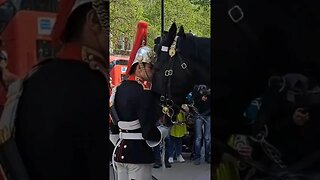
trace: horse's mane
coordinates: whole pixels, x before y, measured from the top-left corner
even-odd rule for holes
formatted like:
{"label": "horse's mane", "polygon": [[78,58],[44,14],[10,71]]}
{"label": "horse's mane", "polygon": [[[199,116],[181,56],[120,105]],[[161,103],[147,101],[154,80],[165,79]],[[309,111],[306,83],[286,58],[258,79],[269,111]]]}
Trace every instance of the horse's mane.
{"label": "horse's mane", "polygon": [[196,63],[193,63],[194,68],[196,69],[198,68],[197,72],[198,70],[200,76],[199,77],[195,77],[197,82],[201,84],[205,84],[210,86],[210,78],[206,79],[202,78],[210,76],[210,74],[204,74],[211,71],[211,52],[209,46],[210,48],[210,38],[200,37],[196,36],[191,33],[184,33],[183,31],[183,27],[180,27],[180,31],[177,35],[182,38],[191,42],[189,43],[193,43],[195,48],[193,49],[194,53],[190,53],[194,56],[190,58],[196,60]]}

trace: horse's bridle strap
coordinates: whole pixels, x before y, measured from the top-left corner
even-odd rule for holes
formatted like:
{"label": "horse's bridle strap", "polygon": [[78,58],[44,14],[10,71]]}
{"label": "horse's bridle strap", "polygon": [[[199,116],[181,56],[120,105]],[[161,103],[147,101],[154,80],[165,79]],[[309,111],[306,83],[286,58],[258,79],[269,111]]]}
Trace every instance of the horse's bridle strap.
{"label": "horse's bridle strap", "polygon": [[[171,95],[171,86],[172,76],[174,73],[173,69],[175,61],[174,59],[176,56],[179,60],[181,68],[187,72],[188,76],[192,77],[191,71],[189,70],[187,65],[185,61],[183,60],[184,56],[181,53],[180,49],[179,48],[179,36],[176,36],[173,42],[170,47],[164,46],[161,47],[161,51],[168,53],[170,57],[169,62],[166,69],[164,73],[163,86],[164,84],[163,89],[162,93],[163,93],[160,98],[161,105],[163,108],[163,113],[165,114],[172,119],[174,112],[173,110],[169,112],[166,111],[169,109],[173,109],[172,107],[176,108],[183,111],[192,116],[196,116],[186,111],[173,102]],[[167,103],[170,102],[170,104]],[[173,113],[173,114],[169,114],[172,113]]]}

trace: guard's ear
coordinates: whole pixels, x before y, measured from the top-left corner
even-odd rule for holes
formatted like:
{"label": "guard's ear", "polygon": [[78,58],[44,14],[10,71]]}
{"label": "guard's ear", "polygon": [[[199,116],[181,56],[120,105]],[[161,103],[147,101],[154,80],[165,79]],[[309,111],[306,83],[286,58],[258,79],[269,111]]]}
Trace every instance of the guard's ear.
{"label": "guard's ear", "polygon": [[177,26],[175,22],[173,22],[169,30],[168,34],[171,34],[169,35],[175,34],[177,30]]}
{"label": "guard's ear", "polygon": [[176,23],[174,22],[173,22],[170,28],[168,33],[167,34],[165,40],[166,38],[166,42],[165,45],[170,46],[173,42],[176,35],[177,29]]}
{"label": "guard's ear", "polygon": [[95,32],[98,32],[102,30],[98,17],[95,11],[95,10],[92,9],[87,13],[86,18],[86,22],[87,22],[90,29]]}

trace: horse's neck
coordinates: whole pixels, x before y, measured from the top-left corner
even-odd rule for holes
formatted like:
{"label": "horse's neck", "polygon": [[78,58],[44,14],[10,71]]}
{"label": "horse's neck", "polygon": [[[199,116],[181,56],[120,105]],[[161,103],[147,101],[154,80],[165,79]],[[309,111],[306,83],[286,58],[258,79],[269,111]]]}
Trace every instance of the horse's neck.
{"label": "horse's neck", "polygon": [[197,51],[195,61],[193,67],[194,65],[194,73],[196,84],[205,84],[210,86],[211,68],[211,53],[210,39],[208,38],[198,38],[196,42]]}
{"label": "horse's neck", "polygon": [[210,77],[211,75],[210,68],[205,67],[201,67],[199,66],[193,75],[195,76],[195,84],[203,84],[207,85],[211,87],[211,83],[210,81],[211,77]]}

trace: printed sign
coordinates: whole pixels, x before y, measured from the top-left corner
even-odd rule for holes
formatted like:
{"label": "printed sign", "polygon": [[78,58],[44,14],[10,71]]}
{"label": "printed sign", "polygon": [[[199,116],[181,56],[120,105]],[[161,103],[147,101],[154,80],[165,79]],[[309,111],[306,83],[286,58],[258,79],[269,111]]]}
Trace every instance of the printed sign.
{"label": "printed sign", "polygon": [[43,17],[38,17],[38,35],[50,35],[53,28],[55,22],[55,18]]}
{"label": "printed sign", "polygon": [[121,67],[121,72],[124,73],[126,72],[127,68],[128,67]]}

